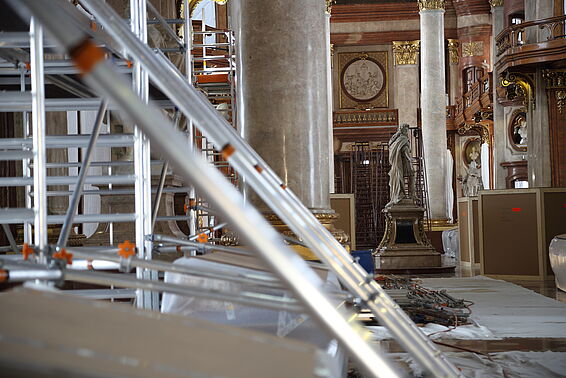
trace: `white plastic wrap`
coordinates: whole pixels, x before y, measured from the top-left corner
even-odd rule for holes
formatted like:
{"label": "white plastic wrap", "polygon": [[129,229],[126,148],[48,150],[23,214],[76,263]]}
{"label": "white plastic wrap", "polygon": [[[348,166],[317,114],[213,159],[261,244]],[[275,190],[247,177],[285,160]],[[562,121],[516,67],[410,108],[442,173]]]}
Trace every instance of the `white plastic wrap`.
{"label": "white plastic wrap", "polygon": [[550,244],[549,249],[549,257],[552,269],[555,275],[555,279],[556,285],[560,290],[566,291],[566,234],[562,234],[553,238]]}
{"label": "white plastic wrap", "polygon": [[[163,293],[161,312],[185,315],[210,321],[264,332],[282,337],[286,337],[311,343],[317,346],[328,355],[329,359],[333,363],[331,376],[344,376],[346,369],[346,357],[335,341],[328,336],[308,315],[247,306],[235,303],[181,296],[173,294]],[[182,274],[165,272],[165,282],[198,286],[204,290],[209,289],[218,289],[236,294],[244,290],[251,290],[241,284],[215,279],[196,277]],[[227,275],[236,273],[247,274],[258,273],[254,270],[195,258],[178,258],[174,263],[200,269],[204,271],[211,270],[218,272],[225,271]],[[333,273],[329,272],[327,277],[326,286],[329,290],[340,291],[338,280]],[[275,295],[291,295],[283,290],[261,288],[259,291],[255,286],[254,291]]]}
{"label": "white plastic wrap", "polygon": [[460,254],[459,251],[459,233],[458,229],[453,229],[451,230],[446,230],[442,232],[442,237],[443,249],[445,253],[448,257],[457,258],[459,259]]}

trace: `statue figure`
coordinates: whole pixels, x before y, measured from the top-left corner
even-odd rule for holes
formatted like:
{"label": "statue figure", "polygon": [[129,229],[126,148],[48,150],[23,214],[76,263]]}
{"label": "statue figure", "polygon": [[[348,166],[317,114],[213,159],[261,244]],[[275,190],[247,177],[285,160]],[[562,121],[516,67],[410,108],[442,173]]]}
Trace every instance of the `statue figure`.
{"label": "statue figure", "polygon": [[[389,142],[389,160],[391,167],[389,172],[390,202],[385,206],[388,208],[406,198],[414,199],[415,195],[415,177],[411,161],[412,159],[409,139],[408,134],[409,124],[403,124],[399,126],[398,130],[391,138]],[[408,178],[408,189],[405,188],[405,178]]]}
{"label": "statue figure", "polygon": [[471,160],[468,171],[466,175],[462,180],[463,192],[464,196],[469,197],[477,197],[479,190],[483,190],[483,184],[480,170],[477,166],[476,160]]}

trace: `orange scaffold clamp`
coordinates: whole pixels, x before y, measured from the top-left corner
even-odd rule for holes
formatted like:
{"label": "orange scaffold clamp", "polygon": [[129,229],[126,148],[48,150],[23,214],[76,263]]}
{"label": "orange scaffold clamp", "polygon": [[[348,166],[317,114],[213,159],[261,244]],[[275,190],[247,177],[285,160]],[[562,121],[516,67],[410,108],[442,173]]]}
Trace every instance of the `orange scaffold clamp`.
{"label": "orange scaffold clamp", "polygon": [[58,252],[55,253],[51,256],[55,259],[59,259],[65,261],[66,261],[67,265],[71,265],[72,263],[73,254],[72,253],[68,253],[65,248],[63,248]]}
{"label": "orange scaffold clamp", "polygon": [[206,233],[202,233],[198,235],[196,239],[199,243],[204,243],[208,242],[209,237],[208,236]]}
{"label": "orange scaffold clamp", "polygon": [[24,260],[28,260],[29,256],[35,254],[35,251],[33,247],[30,247],[28,243],[24,243],[22,248],[22,252],[24,259]]}
{"label": "orange scaffold clamp", "polygon": [[130,242],[131,241],[127,240],[122,243],[118,244],[118,255],[124,258],[128,258],[134,255],[135,255],[135,244]]}

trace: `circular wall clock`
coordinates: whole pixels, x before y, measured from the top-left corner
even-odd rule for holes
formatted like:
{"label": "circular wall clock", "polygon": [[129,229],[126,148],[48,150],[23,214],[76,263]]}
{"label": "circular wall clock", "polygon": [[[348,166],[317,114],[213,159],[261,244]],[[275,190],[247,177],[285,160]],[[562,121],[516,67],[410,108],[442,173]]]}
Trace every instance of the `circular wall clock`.
{"label": "circular wall clock", "polygon": [[385,71],[381,64],[369,57],[359,57],[352,60],[344,66],[341,75],[341,85],[344,92],[351,99],[358,102],[369,102],[377,98],[385,88]]}

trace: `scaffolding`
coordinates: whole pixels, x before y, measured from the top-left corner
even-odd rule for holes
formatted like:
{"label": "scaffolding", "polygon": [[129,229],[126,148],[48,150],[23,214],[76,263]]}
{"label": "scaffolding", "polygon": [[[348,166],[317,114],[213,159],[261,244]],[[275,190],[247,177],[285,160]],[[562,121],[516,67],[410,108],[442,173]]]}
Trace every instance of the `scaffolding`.
{"label": "scaffolding", "polygon": [[[353,316],[335,303],[347,299],[342,293],[326,293],[321,280],[306,262],[296,255],[256,209],[245,203],[241,195],[225,176],[226,168],[238,173],[271,208],[338,278],[354,300],[371,311],[421,364],[435,376],[455,377],[461,375],[419,330],[399,307],[300,202],[295,195],[239,135],[237,129],[211,104],[221,97],[213,86],[199,88],[199,79],[187,79],[207,72],[198,72],[192,52],[192,29],[189,22],[183,22],[185,41],[179,40],[169,24],[147,0],[131,0],[130,27],[105,3],[95,0],[80,0],[79,8],[64,0],[53,0],[49,9],[34,0],[10,1],[25,18],[32,15],[28,40],[30,50],[31,92],[25,92],[25,60],[19,60],[10,70],[17,70],[23,83],[20,92],[0,97],[0,111],[24,111],[24,139],[0,140],[1,159],[22,161],[23,177],[0,178],[0,186],[25,186],[25,208],[0,211],[0,224],[24,223],[24,243],[22,252],[31,262],[2,259],[10,281],[55,281],[66,280],[135,289],[136,306],[158,311],[160,292],[230,301],[255,306],[310,313],[371,376],[390,377],[399,375],[387,359],[370,346]],[[183,268],[153,259],[155,251],[205,252],[212,249],[259,256],[272,271],[251,277],[229,276]],[[44,43],[61,49],[72,58],[48,73],[65,72],[80,73],[87,90],[101,97],[51,101],[45,99]],[[71,225],[89,222],[135,222],[135,242],[89,248],[68,248],[66,241]],[[161,281],[159,272],[165,271],[229,280],[247,284],[253,288],[277,285],[291,292],[291,297],[258,295],[252,290],[235,295]],[[45,136],[45,111],[74,109],[99,110],[95,127],[90,136]],[[200,234],[196,227],[196,211],[209,212],[212,207],[243,239],[250,251],[191,241]],[[74,214],[80,198],[100,191],[83,190],[83,184],[107,185],[106,194],[134,194],[135,212],[127,214]],[[198,192],[207,201],[187,206],[187,216],[159,217],[156,213],[164,187],[163,178],[170,169],[190,184],[177,190],[188,193],[189,201],[196,200]],[[46,148],[87,148],[77,176],[51,176],[47,174]],[[227,70],[226,63],[213,68],[210,63],[226,58],[230,90],[229,119],[235,120],[233,35],[228,31],[218,31],[225,36],[218,44],[228,43],[226,56],[208,55],[209,46],[202,42],[202,70]],[[132,159],[126,162],[132,174],[113,174],[114,162],[98,162],[91,159],[92,150],[103,145],[111,147],[133,147]],[[147,10],[152,12],[179,46],[154,50],[147,45]],[[133,134],[98,135],[106,109],[120,109],[125,122],[136,126]],[[154,234],[155,221],[188,221],[190,231],[187,239],[170,238]],[[136,270],[136,277],[72,269],[72,253],[93,267],[96,260],[109,262],[105,269]],[[48,215],[48,196],[72,195],[66,216]],[[182,52],[185,56],[185,75],[170,62],[162,52]],[[49,243],[47,223],[62,223],[64,229],[56,243]],[[174,107],[187,119],[186,127],[180,127],[162,112]],[[22,34],[0,36],[15,46],[26,46]],[[156,164],[161,166],[160,180],[154,189],[151,185],[151,167]],[[149,101],[150,81],[167,99]],[[106,175],[88,175],[89,164],[107,167]],[[75,185],[74,191],[49,191],[51,185]],[[43,39],[43,27],[53,36],[53,41]],[[114,55],[115,64],[106,59],[104,49]],[[184,0],[185,20],[189,20],[188,2]],[[118,185],[134,185],[133,190],[113,187]],[[132,78],[129,82],[121,74],[130,71]],[[159,157],[158,161],[151,161],[151,155]]]}

